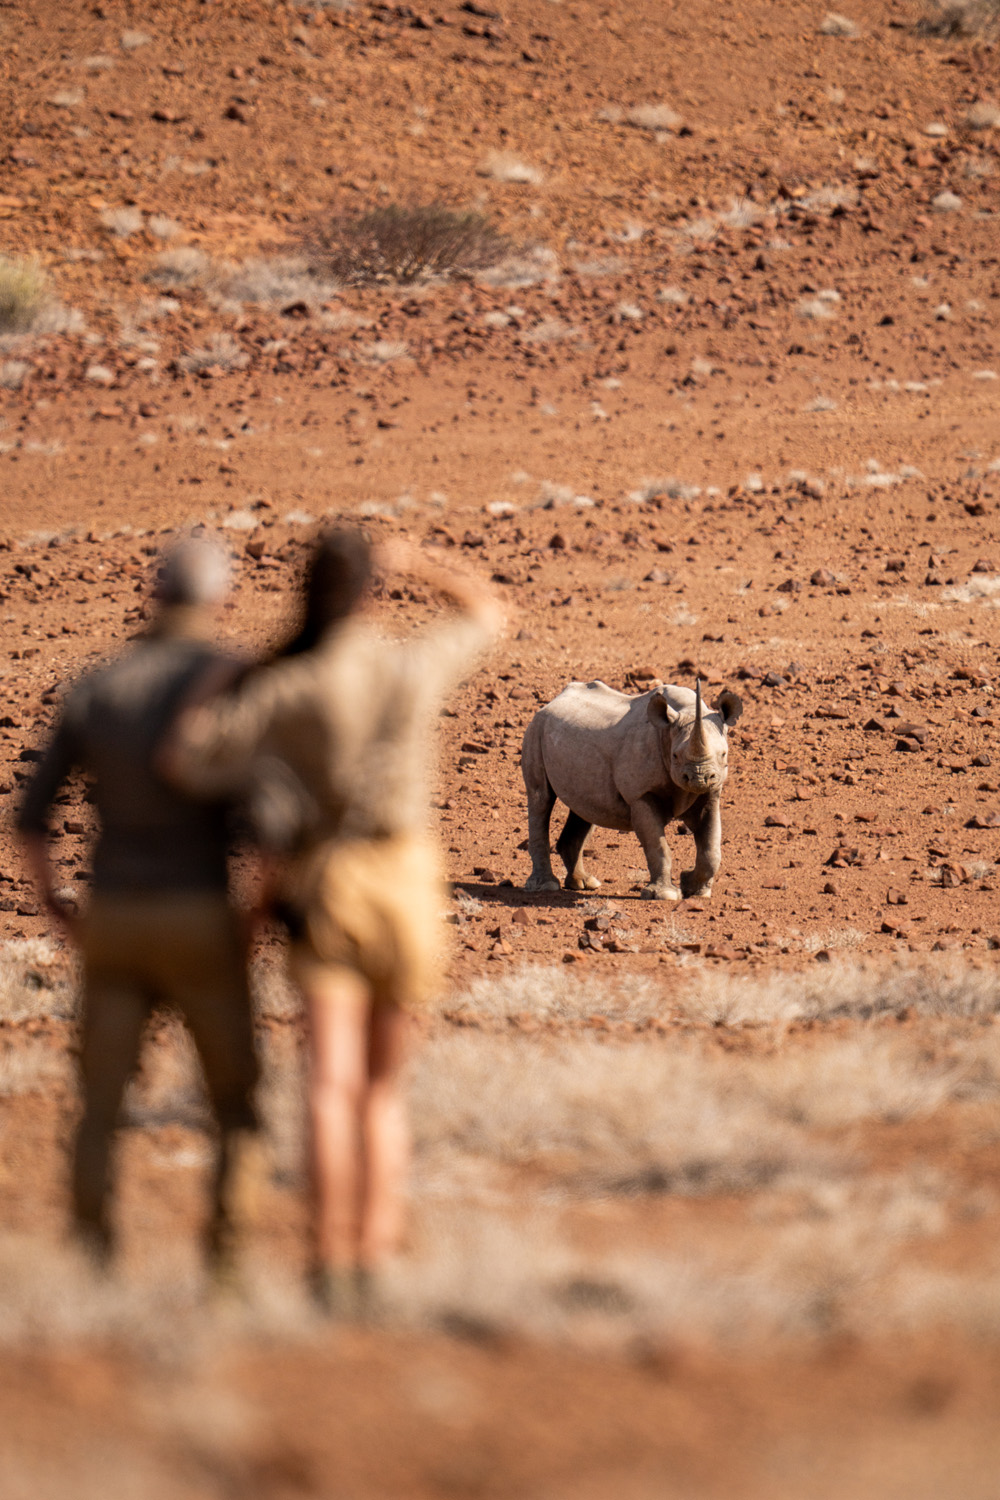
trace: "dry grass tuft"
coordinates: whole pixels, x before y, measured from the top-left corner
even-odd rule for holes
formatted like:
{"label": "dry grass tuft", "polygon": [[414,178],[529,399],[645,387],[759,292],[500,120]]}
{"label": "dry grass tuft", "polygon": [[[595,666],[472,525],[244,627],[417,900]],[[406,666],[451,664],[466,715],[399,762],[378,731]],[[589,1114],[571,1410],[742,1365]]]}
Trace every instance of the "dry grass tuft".
{"label": "dry grass tuft", "polygon": [[36,263],[0,256],[0,334],[21,335],[33,332],[43,324],[52,305],[50,289],[44,273]]}
{"label": "dry grass tuft", "polygon": [[803,1130],[784,1120],[761,1092],[740,1079],[732,1063],[704,1055],[696,1042],[680,1041],[670,1048],[610,1047],[583,1035],[542,1044],[522,1038],[454,1032],[433,1039],[418,1061],[411,1093],[420,1176],[435,1181],[454,1173],[456,1158],[484,1159],[544,1172],[575,1193],[668,1193],[685,1195],[752,1191],[792,1171],[816,1164],[822,1155],[803,1138]]}
{"label": "dry grass tuft", "polygon": [[167,290],[186,287],[200,287],[212,305],[236,314],[244,303],[271,307],[283,311],[293,308],[313,313],[338,292],[339,283],[312,273],[305,258],[298,256],[252,258],[242,262],[214,261],[196,247],[183,246],[159,252],[147,278]]}
{"label": "dry grass tuft", "polygon": [[115,238],[127,238],[143,229],[145,222],[145,216],[141,210],[133,206],[122,206],[104,210],[100,216],[101,225]]}
{"label": "dry grass tuft", "polygon": [[49,1092],[56,1081],[68,1082],[69,1071],[67,1055],[56,1050],[45,1041],[20,1039],[14,1046],[0,1050],[0,1098],[39,1092]]}
{"label": "dry grass tuft", "polygon": [[849,18],[837,13],[830,12],[825,16],[818,29],[822,35],[844,38],[856,38],[859,34],[859,26]]}
{"label": "dry grass tuft", "polygon": [[926,34],[947,37],[973,37],[991,35],[1000,27],[1000,0],[926,0],[926,11],[919,24],[919,29]]}
{"label": "dry grass tuft", "polygon": [[544,180],[544,174],[541,170],[526,163],[510,153],[491,153],[477,169],[478,175],[490,178],[496,181],[515,184],[540,185]]}
{"label": "dry grass tuft", "polygon": [[11,1023],[46,1017],[67,1017],[74,1014],[76,1007],[71,975],[65,957],[50,943],[43,939],[19,939],[9,941],[0,946],[0,1018]]}
{"label": "dry grass tuft", "polygon": [[499,1018],[525,1013],[545,1019],[574,1019],[599,1016],[625,1021],[642,1021],[663,1013],[668,1005],[665,992],[652,980],[643,977],[622,975],[577,977],[565,966],[538,966],[510,970],[496,978],[478,978],[465,990],[448,999],[448,1011],[467,1012]]}
{"label": "dry grass tuft", "polygon": [[250,356],[232,335],[224,332],[211,335],[205,345],[177,358],[176,365],[180,371],[190,374],[196,374],[209,370],[219,370],[227,373],[244,369],[249,364]]}
{"label": "dry grass tuft", "polygon": [[[691,968],[668,985],[648,976],[583,974],[568,966],[531,966],[507,971],[497,978],[480,978],[446,1002],[448,1013],[469,1013],[498,1018],[529,1015],[545,1020],[568,1020],[599,1016],[615,1021],[644,1022],[673,1015],[692,1023],[713,1026],[787,1026],[794,1023],[852,1018],[864,1020],[907,1012],[928,1016],[984,1019],[1000,1015],[1000,973],[955,961],[924,967],[906,962],[878,970],[840,960],[799,973],[775,972],[761,978],[700,966]],[[804,952],[815,944],[842,949],[860,946],[859,930],[846,927],[797,938]],[[664,936],[670,941],[671,926],[664,926]],[[678,928],[680,941],[688,935]]]}
{"label": "dry grass tuft", "polygon": [[312,229],[307,241],[307,251],[313,270],[349,283],[384,282],[410,283],[428,277],[477,272],[500,264],[511,252],[511,245],[486,216],[474,211],[457,211],[438,205],[405,206],[394,204]]}
{"label": "dry grass tuft", "polygon": [[995,971],[960,964],[927,968],[906,964],[880,971],[871,971],[860,965],[831,964],[800,974],[774,973],[765,980],[720,976],[703,971],[674,1001],[683,1016],[709,1024],[731,1026],[792,1023],[852,1017],[862,1019],[911,1012],[932,1017],[988,1018],[1000,1014],[1000,978]]}
{"label": "dry grass tuft", "polygon": [[32,366],[28,362],[17,360],[8,360],[0,363],[0,389],[17,391],[21,389],[26,378],[31,374]]}

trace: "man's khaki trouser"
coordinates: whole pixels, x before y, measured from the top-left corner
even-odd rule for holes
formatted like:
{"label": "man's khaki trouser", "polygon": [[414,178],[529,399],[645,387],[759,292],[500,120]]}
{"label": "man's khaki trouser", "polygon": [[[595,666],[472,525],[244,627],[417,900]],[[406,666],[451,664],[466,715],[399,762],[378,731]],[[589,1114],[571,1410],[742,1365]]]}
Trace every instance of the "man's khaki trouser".
{"label": "man's khaki trouser", "polygon": [[234,1132],[256,1127],[252,1093],[258,1078],[247,977],[245,942],[239,920],[223,892],[96,893],[83,923],[84,1005],[81,1052],[84,1111],[77,1136],[73,1175],[76,1222],[109,1246],[111,1237],[108,1209],[110,1150],[125,1088],[138,1060],[144,1026],[152,1010],[159,1004],[175,1006],[190,1030],[201,1061],[211,1102],[222,1132],[222,1148],[213,1190],[211,1237],[215,1247],[225,1230],[226,1177]]}

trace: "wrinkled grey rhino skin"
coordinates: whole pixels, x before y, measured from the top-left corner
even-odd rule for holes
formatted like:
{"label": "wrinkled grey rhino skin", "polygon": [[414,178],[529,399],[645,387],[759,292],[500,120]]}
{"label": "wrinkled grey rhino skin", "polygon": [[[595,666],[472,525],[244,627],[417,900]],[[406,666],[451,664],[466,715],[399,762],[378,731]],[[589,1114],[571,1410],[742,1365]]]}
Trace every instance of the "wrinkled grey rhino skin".
{"label": "wrinkled grey rhino skin", "polygon": [[[737,694],[725,690],[716,701],[714,713],[703,710],[700,691],[672,685],[633,697],[596,682],[573,682],[536,714],[526,729],[522,750],[522,769],[527,793],[532,871],[523,889],[530,891],[559,890],[550,859],[549,822],[557,798],[571,810],[556,846],[566,869],[565,888],[572,890],[595,890],[601,883],[584,869],[581,853],[593,825],[637,833],[650,871],[643,898],[667,900],[710,895],[721,857],[720,793],[728,774],[728,730],[744,712]],[[682,873],[679,888],[674,884],[665,829],[672,819],[682,819],[696,839],[695,868]]]}

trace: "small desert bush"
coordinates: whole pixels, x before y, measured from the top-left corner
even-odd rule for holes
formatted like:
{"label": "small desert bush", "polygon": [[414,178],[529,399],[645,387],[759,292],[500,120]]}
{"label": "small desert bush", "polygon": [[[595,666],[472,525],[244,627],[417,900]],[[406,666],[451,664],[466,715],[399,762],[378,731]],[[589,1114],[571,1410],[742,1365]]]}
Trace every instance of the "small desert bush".
{"label": "small desert bush", "polygon": [[1000,28],[1000,0],[927,0],[925,13],[921,20],[919,29],[928,34],[949,37],[971,37],[990,34]]}
{"label": "small desert bush", "polygon": [[51,301],[47,279],[39,266],[33,262],[0,256],[0,334],[23,334],[31,332],[40,322]]}
{"label": "small desert bush", "polygon": [[486,216],[474,211],[454,210],[439,205],[409,206],[393,204],[314,228],[308,237],[307,248],[314,270],[351,283],[390,281],[410,283],[424,277],[478,271],[498,264],[510,253],[510,243]]}
{"label": "small desert bush", "polygon": [[218,333],[211,336],[204,347],[195,349],[177,358],[176,365],[183,373],[196,374],[209,369],[218,369],[227,372],[244,369],[249,364],[249,356],[234,337],[227,333]]}

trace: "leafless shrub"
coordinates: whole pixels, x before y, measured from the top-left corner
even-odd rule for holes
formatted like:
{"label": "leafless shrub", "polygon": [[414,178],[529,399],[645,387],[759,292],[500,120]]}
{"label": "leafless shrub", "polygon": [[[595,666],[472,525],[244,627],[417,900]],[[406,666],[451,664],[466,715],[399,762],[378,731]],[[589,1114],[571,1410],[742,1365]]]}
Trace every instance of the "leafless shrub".
{"label": "leafless shrub", "polygon": [[457,211],[439,205],[407,206],[395,204],[371,210],[355,218],[343,218],[330,225],[317,226],[308,237],[307,249],[313,269],[346,282],[395,281],[409,283],[424,277],[479,271],[498,264],[511,252],[511,245],[486,216],[473,211]]}
{"label": "leafless shrub", "polygon": [[919,29],[927,34],[948,37],[970,37],[992,34],[1000,24],[1000,0],[926,0],[926,11],[919,24]]}
{"label": "leafless shrub", "polygon": [[227,333],[217,333],[210,336],[205,345],[177,358],[176,367],[185,373],[196,374],[209,369],[217,369],[228,372],[244,369],[249,363],[249,356],[234,337]]}

